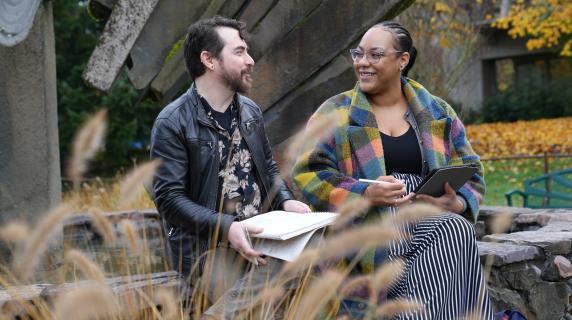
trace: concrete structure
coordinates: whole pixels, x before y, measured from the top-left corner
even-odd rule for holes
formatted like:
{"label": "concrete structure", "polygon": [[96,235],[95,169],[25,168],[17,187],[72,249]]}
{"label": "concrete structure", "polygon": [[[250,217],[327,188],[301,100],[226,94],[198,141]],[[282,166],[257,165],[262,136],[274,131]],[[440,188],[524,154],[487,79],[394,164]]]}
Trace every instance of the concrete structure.
{"label": "concrete structure", "polygon": [[497,80],[497,62],[502,60],[527,59],[533,61],[537,58],[547,57],[545,56],[557,57],[557,54],[550,50],[546,49],[530,51],[526,48],[526,39],[513,39],[507,35],[506,30],[499,30],[486,27],[481,30],[482,39],[479,46],[473,58],[467,65],[468,66],[456,85],[451,92],[451,96],[454,101],[459,101],[465,106],[473,108],[477,108],[481,106],[485,98],[493,93]]}
{"label": "concrete structure", "polygon": [[43,0],[36,13],[34,23],[26,39],[12,47],[0,46],[0,223],[15,218],[25,218],[30,221],[40,213],[59,202],[61,194],[57,112],[55,52],[52,10],[52,2]]}
{"label": "concrete structure", "polygon": [[[269,138],[272,144],[280,144],[299,129],[313,112],[326,98],[353,87],[355,80],[351,67],[348,49],[355,45],[367,28],[380,21],[393,18],[410,5],[413,0],[390,0],[386,1],[366,0],[354,4],[341,0],[287,0],[275,1],[253,0],[190,1],[162,0],[157,3],[143,27],[112,18],[118,8],[117,3],[130,0],[95,0],[91,2],[112,10],[101,39],[92,57],[92,61],[108,59],[99,48],[105,47],[116,37],[122,37],[116,30],[131,30],[139,34],[135,43],[124,46],[113,52],[114,57],[126,57],[125,62],[127,73],[134,87],[161,100],[165,105],[190,83],[183,60],[183,51],[180,46],[189,25],[200,19],[210,17],[216,14],[245,21],[251,34],[250,51],[256,62],[253,77],[254,81],[251,96],[263,109]],[[113,82],[119,70],[107,73],[88,67],[83,78],[94,87],[105,91],[110,87],[100,84]],[[135,12],[150,2],[132,2]]]}
{"label": "concrete structure", "polygon": [[119,0],[115,5],[114,10],[109,19],[106,35],[96,49],[90,59],[83,77],[87,81],[94,84],[98,88],[105,91],[109,90],[119,73],[128,54],[140,33],[147,20],[157,4],[158,0]]}
{"label": "concrete structure", "polygon": [[[508,35],[506,30],[494,29],[487,24],[480,29],[481,38],[477,49],[472,59],[467,64],[465,71],[460,78],[457,84],[452,90],[450,94],[453,101],[462,102],[464,106],[472,108],[478,108],[482,106],[484,100],[493,93],[499,77],[499,62],[507,62],[511,64],[513,69],[515,79],[523,75],[518,71],[523,69],[518,66],[529,64],[533,65],[535,61],[559,59],[556,49],[541,49],[530,51],[526,48],[526,38],[514,39]],[[537,71],[543,73],[542,69]]]}

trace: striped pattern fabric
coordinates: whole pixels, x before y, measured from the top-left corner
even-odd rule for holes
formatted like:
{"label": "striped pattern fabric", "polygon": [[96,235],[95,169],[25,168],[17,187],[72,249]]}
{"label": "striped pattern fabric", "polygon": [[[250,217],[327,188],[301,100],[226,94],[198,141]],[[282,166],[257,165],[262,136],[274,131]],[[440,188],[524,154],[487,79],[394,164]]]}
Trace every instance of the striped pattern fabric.
{"label": "striped pattern fabric", "polygon": [[[309,124],[323,116],[334,112],[339,115],[339,122],[331,137],[300,155],[293,169],[293,180],[310,204],[318,211],[335,211],[342,203],[362,195],[367,187],[367,183],[359,182],[359,178],[376,179],[380,176],[386,175],[383,148],[376,120],[367,97],[359,88],[359,82],[352,90],[336,95],[322,104],[310,119]],[[420,84],[410,79],[402,78],[402,89],[411,110],[418,125],[424,158],[429,169],[434,169],[447,165],[466,164],[471,163],[479,165],[481,169],[457,192],[467,201],[468,207],[464,214],[470,221],[476,221],[479,205],[485,190],[482,165],[478,156],[474,152],[466,136],[464,127],[454,111],[445,101],[431,94]],[[386,212],[387,208],[379,207],[374,210],[378,213]]]}
{"label": "striped pattern fabric", "polygon": [[[425,305],[428,312],[424,315],[400,315],[398,319],[456,319],[474,311],[478,314],[477,319],[491,319],[492,315],[476,244],[473,228],[469,221],[476,221],[479,208],[485,189],[482,164],[467,140],[464,127],[454,111],[445,101],[431,94],[417,82],[403,77],[402,89],[418,126],[424,159],[429,170],[448,165],[476,163],[481,169],[457,192],[467,201],[468,207],[464,215],[467,219],[451,214],[426,219],[403,227],[402,231],[413,235],[407,242],[400,242],[386,249],[371,250],[361,258],[356,271],[363,274],[371,273],[388,259],[404,258],[408,268],[400,280],[388,293],[389,298],[405,298],[416,299]],[[362,196],[369,184],[357,181],[361,178],[374,179],[386,174],[383,147],[376,119],[366,95],[360,90],[358,82],[354,89],[332,97],[322,104],[310,119],[309,124],[330,113],[338,113],[339,123],[331,136],[299,156],[293,170],[293,180],[310,204],[318,211],[336,211],[340,205],[349,200]],[[374,207],[365,219],[375,219],[384,214],[396,214],[394,207]],[[402,176],[406,181],[410,191],[419,183],[419,176]]]}
{"label": "striped pattern fabric", "polygon": [[[415,300],[423,304],[426,312],[422,314],[407,313],[398,315],[395,319],[456,319],[471,316],[471,319],[493,319],[493,315],[479,257],[473,226],[464,218],[456,214],[446,213],[441,215],[430,217],[417,222],[398,227],[403,234],[410,234],[412,238],[392,244],[389,248],[389,260],[403,259],[405,263],[405,270],[402,276],[388,292],[388,299],[394,299],[405,298]],[[406,181],[407,193],[412,192],[422,178],[415,175],[395,173],[395,178]],[[398,214],[398,210],[391,208],[389,214]]]}

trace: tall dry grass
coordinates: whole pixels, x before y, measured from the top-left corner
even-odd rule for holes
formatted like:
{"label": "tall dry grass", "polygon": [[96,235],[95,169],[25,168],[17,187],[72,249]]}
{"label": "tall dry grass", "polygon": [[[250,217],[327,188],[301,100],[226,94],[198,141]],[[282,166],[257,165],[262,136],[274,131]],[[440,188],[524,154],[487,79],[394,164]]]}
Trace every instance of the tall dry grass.
{"label": "tall dry grass", "polygon": [[[98,260],[91,250],[66,249],[64,263],[57,269],[60,289],[52,302],[39,296],[31,300],[21,297],[0,308],[0,318],[12,318],[18,315],[34,319],[176,319],[198,318],[212,303],[209,299],[209,280],[214,270],[226,274],[242,274],[240,264],[228,264],[223,271],[211,256],[215,247],[204,255],[203,260],[207,261],[204,268],[194,265],[188,280],[193,287],[191,293],[176,287],[162,287],[146,275],[151,269],[148,257],[150,249],[132,221],[122,220],[117,227],[103,212],[155,207],[143,187],[151,178],[159,163],[153,161],[135,168],[117,183],[106,184],[99,180],[89,184],[81,184],[90,160],[102,146],[106,125],[106,112],[101,110],[80,131],[74,143],[74,155],[69,170],[74,182],[75,189],[65,196],[61,204],[44,215],[33,228],[19,221],[10,222],[0,229],[0,239],[13,250],[13,264],[0,266],[0,283],[6,292],[18,297],[17,291],[31,279],[46,252],[61,233],[63,221],[79,212],[88,213],[94,227],[102,236],[106,247],[119,246],[123,251],[122,258],[127,261],[135,258],[138,264],[136,270],[121,265],[112,270],[107,270],[107,262]],[[351,271],[366,249],[386,246],[407,236],[396,232],[395,225],[419,220],[428,215],[438,214],[439,210],[423,204],[404,208],[399,216],[383,219],[376,223],[355,226],[350,221],[368,211],[370,204],[367,200],[359,199],[342,206],[340,215],[333,228],[316,247],[305,250],[297,260],[284,264],[277,274],[267,278],[262,288],[246,296],[243,311],[235,316],[239,319],[296,319],[339,318],[340,302],[358,286],[369,287],[369,312],[366,318],[390,317],[401,312],[422,312],[422,306],[412,301],[378,301],[379,291],[387,289],[403,272],[403,262],[397,261],[381,266],[370,275],[354,276]],[[336,122],[336,118],[324,117],[321,121],[315,122],[292,142],[283,171],[290,172],[295,155],[322,140]],[[346,265],[337,263],[341,257],[357,252],[355,258]],[[119,286],[110,279],[120,274],[128,275]],[[256,285],[247,281],[245,287]]]}
{"label": "tall dry grass", "polygon": [[[115,276],[133,273],[128,263],[120,264],[112,271],[107,270],[108,259],[98,260],[93,250],[96,244],[81,251],[63,243],[62,230],[65,221],[79,213],[89,216],[94,229],[102,236],[104,249],[122,247],[124,252],[122,259],[126,261],[134,256],[138,258],[137,267],[141,274],[152,270],[146,254],[146,240],[130,221],[122,221],[118,229],[105,213],[119,209],[129,210],[152,208],[153,204],[143,187],[150,179],[159,162],[153,161],[135,168],[120,182],[106,185],[100,178],[89,184],[81,183],[91,160],[103,146],[107,123],[105,110],[97,113],[79,130],[73,145],[73,156],[67,171],[73,181],[74,189],[65,195],[62,202],[42,215],[33,227],[22,221],[10,221],[0,228],[0,239],[2,246],[11,252],[7,262],[0,264],[0,299],[0,319],[11,319],[18,317],[33,319],[129,319],[133,318],[152,319],[174,319],[181,318],[177,288],[154,288],[152,281],[142,281],[135,276],[117,280]],[[45,299],[39,292],[43,286],[31,285],[32,281],[48,282],[58,287],[57,292],[48,294]],[[58,267],[51,265],[54,252],[63,246],[64,256]],[[120,238],[126,240],[121,243]]]}

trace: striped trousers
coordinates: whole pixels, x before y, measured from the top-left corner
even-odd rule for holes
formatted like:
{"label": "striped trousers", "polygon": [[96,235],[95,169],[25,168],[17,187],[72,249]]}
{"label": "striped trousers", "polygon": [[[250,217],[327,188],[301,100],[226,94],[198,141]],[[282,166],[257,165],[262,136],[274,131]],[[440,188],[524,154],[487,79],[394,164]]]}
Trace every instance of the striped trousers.
{"label": "striped trousers", "polygon": [[[388,293],[388,299],[394,299],[405,298],[414,300],[424,305],[426,311],[422,314],[405,313],[397,315],[396,319],[492,319],[493,315],[479,257],[473,225],[460,215],[450,213],[446,213],[441,215],[425,218],[415,223],[404,225],[400,227],[401,232],[409,234],[411,238],[394,243],[389,248],[389,260],[402,259],[405,263],[405,269],[401,277],[390,289]],[[405,181],[407,188],[407,193],[412,192],[422,179],[418,176],[407,174],[392,174],[397,178]],[[391,214],[398,214],[398,210],[391,208]]]}

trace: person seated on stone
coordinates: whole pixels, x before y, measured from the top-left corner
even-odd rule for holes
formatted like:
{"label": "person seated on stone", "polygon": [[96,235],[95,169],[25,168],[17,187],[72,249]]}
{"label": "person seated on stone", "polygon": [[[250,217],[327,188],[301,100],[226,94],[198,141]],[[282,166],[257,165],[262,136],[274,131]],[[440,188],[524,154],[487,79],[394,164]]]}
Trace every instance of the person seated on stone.
{"label": "person seated on stone", "polygon": [[[249,54],[245,24],[236,20],[218,16],[198,21],[190,27],[184,45],[184,56],[188,71],[193,81],[188,90],[162,110],[155,121],[151,135],[151,157],[162,161],[153,181],[154,200],[159,213],[166,223],[173,267],[191,280],[195,297],[204,293],[213,304],[203,316],[230,319],[252,302],[252,293],[281,268],[281,261],[264,255],[251,247],[247,234],[262,232],[260,228],[243,224],[242,220],[270,210],[282,210],[301,213],[310,212],[310,207],[296,200],[282,179],[266,135],[262,113],[259,107],[243,94],[249,91],[252,85],[251,73],[255,62]],[[260,267],[253,269],[247,260]]]}
{"label": "person seated on stone", "polygon": [[[389,214],[396,214],[400,207],[419,199],[443,209],[444,214],[421,219],[418,223],[402,226],[412,236],[408,240],[396,241],[384,249],[378,248],[374,254],[364,256],[353,271],[358,273],[373,270],[384,262],[401,259],[405,262],[404,273],[387,292],[387,299],[405,298],[414,300],[424,305],[425,313],[402,313],[397,319],[456,319],[471,315],[479,319],[492,319],[492,312],[479,258],[472,222],[476,220],[485,189],[482,164],[469,143],[463,124],[450,105],[407,76],[414,63],[417,53],[409,32],[398,23],[386,21],[372,26],[363,36],[357,47],[350,50],[357,82],[353,89],[334,96],[324,102],[312,116],[309,124],[335,111],[342,117],[331,135],[299,156],[293,169],[293,180],[316,211],[336,211],[342,203],[362,196],[370,200],[372,207],[363,221]],[[439,198],[411,193],[422,179],[432,169],[455,164],[475,164],[481,169],[456,192],[446,183],[444,194]],[[343,301],[341,311],[356,317],[362,316],[367,303],[358,297]],[[360,182],[362,178],[387,182],[383,184]]]}

